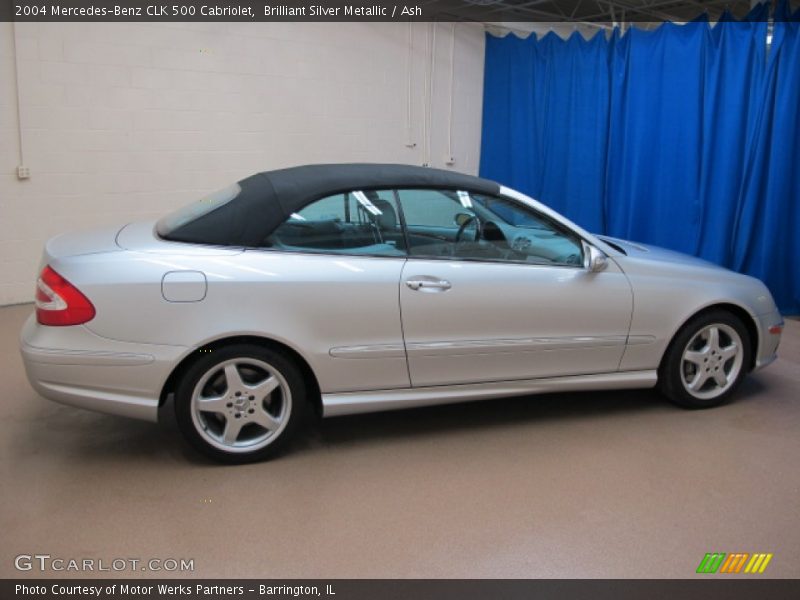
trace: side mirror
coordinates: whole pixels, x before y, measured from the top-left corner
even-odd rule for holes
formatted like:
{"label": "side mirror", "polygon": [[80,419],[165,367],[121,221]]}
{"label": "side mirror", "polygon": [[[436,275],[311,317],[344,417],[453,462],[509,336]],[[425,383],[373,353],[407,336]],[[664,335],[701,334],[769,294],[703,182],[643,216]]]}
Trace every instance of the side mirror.
{"label": "side mirror", "polygon": [[583,243],[584,251],[584,268],[591,272],[597,273],[603,270],[607,267],[608,260],[606,255],[599,249],[585,242]]}

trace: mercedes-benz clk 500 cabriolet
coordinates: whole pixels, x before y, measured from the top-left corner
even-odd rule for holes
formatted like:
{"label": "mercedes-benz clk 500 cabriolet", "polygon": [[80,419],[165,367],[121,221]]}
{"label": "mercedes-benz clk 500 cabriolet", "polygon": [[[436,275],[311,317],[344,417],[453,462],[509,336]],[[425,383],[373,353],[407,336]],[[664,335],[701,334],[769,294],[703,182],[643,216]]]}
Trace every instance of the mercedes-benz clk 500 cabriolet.
{"label": "mercedes-benz clk 500 cabriolet", "polygon": [[330,416],[543,392],[657,387],[672,402],[687,408],[708,408],[726,402],[747,373],[774,360],[784,324],[769,291],[760,281],[676,252],[591,234],[535,200],[491,181],[447,171],[400,165],[346,164],[304,166],[255,174],[159,220],[58,236],[46,244],[36,291],[36,309],[22,331],[21,349],[30,383],[43,396],[69,405],[152,421],[171,396],[180,430],[192,446],[221,461],[242,462],[263,459],[283,447],[308,411]]}

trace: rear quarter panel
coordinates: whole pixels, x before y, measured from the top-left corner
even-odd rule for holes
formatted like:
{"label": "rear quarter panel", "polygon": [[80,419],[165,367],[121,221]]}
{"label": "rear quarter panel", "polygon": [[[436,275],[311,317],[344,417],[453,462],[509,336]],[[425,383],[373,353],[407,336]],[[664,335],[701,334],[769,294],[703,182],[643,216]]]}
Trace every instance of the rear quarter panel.
{"label": "rear quarter panel", "polygon": [[[80,288],[96,307],[97,316],[85,326],[98,336],[128,342],[187,346],[187,353],[216,340],[239,335],[251,335],[269,338],[291,347],[307,361],[316,374],[323,392],[397,388],[410,386],[403,347],[399,308],[398,282],[404,258],[335,257],[256,251],[194,255],[183,246],[181,255],[127,250],[106,255],[97,254],[55,259],[53,267]],[[167,302],[162,295],[161,282],[165,272],[202,270],[208,282],[206,297],[198,302]],[[381,352],[365,355],[365,359],[336,359],[330,355],[331,348],[363,346],[383,348]]]}

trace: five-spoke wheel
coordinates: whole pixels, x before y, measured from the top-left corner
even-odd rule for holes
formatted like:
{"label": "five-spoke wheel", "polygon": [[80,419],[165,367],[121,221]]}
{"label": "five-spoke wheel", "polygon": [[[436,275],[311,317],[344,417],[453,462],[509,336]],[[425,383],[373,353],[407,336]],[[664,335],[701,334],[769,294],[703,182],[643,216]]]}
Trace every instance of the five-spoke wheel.
{"label": "five-spoke wheel", "polygon": [[736,380],[742,368],[743,358],[743,343],[739,334],[729,325],[718,323],[707,326],[696,333],[684,350],[681,368],[682,382],[688,392],[699,398],[708,399],[724,394]]}
{"label": "five-spoke wheel", "polygon": [[189,441],[211,456],[234,462],[246,462],[266,457],[287,435],[287,431],[296,421],[295,415],[304,399],[304,386],[299,372],[295,365],[280,354],[259,346],[237,345],[214,350],[194,363],[184,376],[177,389],[175,407],[179,425]]}
{"label": "five-spoke wheel", "polygon": [[659,372],[660,387],[668,398],[679,405],[692,408],[704,408],[718,405],[725,401],[742,380],[750,360],[751,352],[747,331],[741,321],[735,316],[725,311],[716,310],[699,315],[686,324],[674,339],[666,353]]}

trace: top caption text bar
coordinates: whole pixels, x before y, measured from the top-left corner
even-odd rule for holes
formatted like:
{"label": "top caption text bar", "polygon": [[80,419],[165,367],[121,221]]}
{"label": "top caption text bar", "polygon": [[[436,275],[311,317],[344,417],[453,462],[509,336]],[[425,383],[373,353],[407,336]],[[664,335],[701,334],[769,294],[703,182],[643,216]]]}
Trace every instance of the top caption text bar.
{"label": "top caption text bar", "polygon": [[[595,1],[580,2],[557,0],[422,0],[402,2],[391,0],[232,0],[167,0],[162,3],[150,0],[0,0],[0,21],[109,22],[229,21],[234,22],[303,21],[323,22],[350,21],[410,21],[543,22],[593,22],[682,20],[682,16],[661,12],[665,4],[659,4],[661,10],[656,10],[652,1],[626,0],[625,11],[614,13],[612,4]],[[716,18],[721,6],[718,0],[695,0],[691,5],[694,17],[708,7],[710,19]],[[725,6],[735,13],[746,14],[750,7],[750,0],[730,0]]]}

